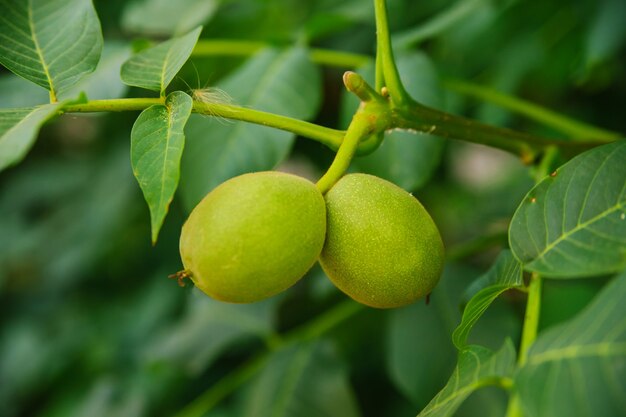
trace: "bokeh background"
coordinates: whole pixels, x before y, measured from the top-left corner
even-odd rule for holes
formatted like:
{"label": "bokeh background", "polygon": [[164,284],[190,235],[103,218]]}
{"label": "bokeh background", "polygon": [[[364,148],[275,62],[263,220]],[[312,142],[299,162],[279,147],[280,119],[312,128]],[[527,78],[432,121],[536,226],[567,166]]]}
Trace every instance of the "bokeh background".
{"label": "bokeh background", "polygon": [[[459,321],[466,288],[487,269],[505,243],[509,217],[533,183],[531,171],[510,155],[484,147],[426,137],[397,136],[374,156],[357,159],[351,168],[387,177],[415,194],[432,214],[443,235],[449,254],[444,277],[427,304],[423,300],[407,308],[385,311],[356,306],[331,285],[318,266],[285,294],[252,305],[232,305],[215,302],[189,285],[183,289],[167,276],[181,269],[177,242],[188,208],[175,198],[157,244],[151,246],[149,212],[130,169],[129,136],[136,114],[65,115],[44,127],[35,147],[23,163],[0,174],[0,416],[218,416],[336,416],[415,416],[446,382],[457,360],[450,336]],[[389,0],[389,15],[402,75],[417,98],[436,107],[494,124],[559,138],[564,134],[455,89],[459,81],[470,82],[528,100],[588,123],[619,132],[626,132],[626,3],[622,0],[437,0],[431,1]],[[375,34],[372,2],[365,0],[181,0],[97,1],[95,5],[105,33],[105,50],[97,74],[74,89],[87,91],[90,98],[139,97],[147,93],[125,87],[119,80],[119,67],[142,39],[163,40],[203,23],[202,39],[235,39],[261,41],[279,48],[297,44],[374,56]],[[507,337],[518,342],[525,297],[512,293],[497,300],[472,333],[471,340],[497,349]],[[546,283],[541,323],[543,329],[566,319],[583,307],[601,287],[601,279]],[[345,68],[319,66],[318,102],[311,111],[313,121],[326,126],[345,127],[354,104],[344,93],[340,77]],[[202,88],[218,84],[246,64],[246,56],[192,56],[172,88]],[[315,179],[328,167],[334,153],[315,142],[297,137],[289,156],[277,168]],[[14,107],[46,102],[48,92],[0,69],[0,107]],[[459,412],[460,416],[502,416],[507,397],[495,388],[474,393]],[[188,134],[188,141],[211,140],[210,130]],[[212,121],[220,129],[230,129],[229,121]],[[371,75],[368,65],[358,71]]]}

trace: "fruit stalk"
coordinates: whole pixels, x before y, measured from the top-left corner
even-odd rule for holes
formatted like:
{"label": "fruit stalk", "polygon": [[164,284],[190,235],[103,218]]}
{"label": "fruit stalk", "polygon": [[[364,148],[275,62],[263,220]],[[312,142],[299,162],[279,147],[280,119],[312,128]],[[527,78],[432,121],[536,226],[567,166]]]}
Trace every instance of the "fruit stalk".
{"label": "fruit stalk", "polygon": [[333,185],[338,181],[348,168],[360,141],[363,137],[367,136],[369,129],[366,123],[359,122],[355,114],[353,121],[348,129],[343,142],[335,156],[334,160],[326,172],[318,181],[316,185],[322,194],[328,192]]}
{"label": "fruit stalk", "polygon": [[347,89],[361,99],[361,104],[354,116],[347,130],[342,143],[331,165],[325,173],[316,184],[319,190],[324,194],[336,183],[347,170],[361,140],[371,135],[382,133],[389,126],[389,109],[388,102],[374,91],[358,74],[349,71],[344,74],[343,80]]}

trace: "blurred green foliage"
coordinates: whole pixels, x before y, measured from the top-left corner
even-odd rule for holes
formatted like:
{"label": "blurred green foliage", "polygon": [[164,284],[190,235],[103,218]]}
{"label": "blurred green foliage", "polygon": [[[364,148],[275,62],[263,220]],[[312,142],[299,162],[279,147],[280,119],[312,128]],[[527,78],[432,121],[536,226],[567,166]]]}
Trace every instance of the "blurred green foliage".
{"label": "blurred green foliage", "polygon": [[[345,299],[317,269],[285,294],[254,305],[229,305],[216,302],[190,287],[180,288],[166,277],[181,268],[177,239],[189,206],[175,198],[156,246],[150,246],[150,217],[130,168],[129,135],[136,114],[67,115],[46,126],[26,162],[1,174],[0,183],[0,416],[171,416],[184,409],[182,416],[205,415],[195,400],[236,375],[241,365],[260,361],[253,374],[206,415],[220,417],[247,416],[408,416],[417,414],[445,384],[457,361],[450,334],[460,321],[463,293],[473,280],[485,272],[505,242],[501,241],[481,253],[448,264],[442,281],[429,300],[393,312],[361,308],[327,329],[292,343],[284,335],[307,323],[316,323]],[[559,134],[487,103],[477,102],[438,87],[437,80],[451,77],[476,82],[541,104],[584,121],[621,132],[626,131],[626,35],[622,0],[528,0],[440,0],[428,2],[389,0],[390,27],[404,47],[400,68],[416,96],[438,107],[493,123],[553,136]],[[264,41],[275,46],[307,45],[372,55],[376,46],[372,2],[363,0],[185,0],[173,12],[160,0],[110,1],[94,1],[104,31],[105,51],[96,76],[76,90],[87,90],[90,99],[139,95],[137,89],[126,90],[119,81],[119,70],[135,38],[163,39],[204,23],[203,39],[228,38]],[[379,154],[356,161],[352,166],[387,176],[416,194],[431,212],[449,248],[487,233],[502,232],[532,182],[528,169],[504,153],[459,143],[403,142],[402,133]],[[517,342],[525,298],[508,292],[490,308],[469,338],[497,350],[507,337]],[[549,327],[569,318],[585,306],[602,285],[596,280],[546,282],[542,326]],[[245,58],[193,57],[174,82],[176,88],[211,86],[243,65]],[[318,91],[323,94],[322,109],[316,113],[316,92],[308,109],[297,110],[326,126],[342,126],[340,70],[324,67]],[[333,153],[315,143],[297,137],[283,168],[313,177],[321,175]],[[17,107],[45,102],[47,92],[5,71],[0,76],[0,107]],[[504,393],[494,388],[477,392],[463,404],[458,416],[502,416],[506,401]],[[202,137],[202,129],[189,129],[190,150],[222,138]],[[227,83],[231,97],[247,97],[251,83]],[[191,176],[184,187],[205,190],[202,178]],[[216,132],[232,128],[231,122],[204,119],[196,125],[222,123]],[[448,13],[454,24],[434,24],[430,18]],[[294,111],[287,102],[281,104],[276,112]],[[405,161],[406,151],[425,153]]]}

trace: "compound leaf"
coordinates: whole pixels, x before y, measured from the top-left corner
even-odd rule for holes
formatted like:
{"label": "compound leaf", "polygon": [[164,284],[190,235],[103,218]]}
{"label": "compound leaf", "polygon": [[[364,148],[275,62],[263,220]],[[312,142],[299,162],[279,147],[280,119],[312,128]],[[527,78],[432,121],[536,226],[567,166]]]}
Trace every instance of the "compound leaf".
{"label": "compound leaf", "polygon": [[49,90],[53,99],[61,92],[75,84],[83,75],[94,71],[99,60],[103,42],[98,18],[90,0],[0,0],[0,62],[13,72]]}
{"label": "compound leaf", "polygon": [[514,370],[515,362],[515,350],[511,342],[507,341],[499,351],[495,353],[488,349],[480,346],[472,345],[465,348],[459,352],[459,357],[456,369],[446,385],[419,414],[418,417],[446,417],[451,416],[468,396],[481,387],[494,384],[498,379],[510,376]]}
{"label": "compound leaf", "polygon": [[15,164],[22,160],[34,143],[40,128],[44,123],[57,114],[61,104],[54,103],[35,107],[12,109],[0,109],[0,171],[11,165]]}
{"label": "compound leaf", "polygon": [[464,310],[462,319],[459,325],[454,331],[452,337],[454,343],[457,348],[461,349],[465,347],[470,332],[473,327],[494,300],[503,292],[509,289],[522,286],[523,284],[521,264],[514,258],[509,250],[503,250],[496,260],[492,268],[484,275],[479,278],[483,286],[469,301]]}
{"label": "compound leaf", "polygon": [[514,255],[524,264],[525,269],[553,278],[568,278],[590,276],[619,271],[626,267],[626,162],[626,141],[620,141],[598,147],[574,158],[542,181],[529,192],[513,216],[509,232],[510,245]]}
{"label": "compound leaf", "polygon": [[568,322],[540,334],[530,350],[528,360],[515,377],[515,386],[519,393],[525,413],[529,417],[561,417],[612,416],[622,415],[626,407],[626,319],[626,305],[623,301],[626,297],[626,273],[622,273],[603,289],[584,310]]}
{"label": "compound leaf", "polygon": [[131,133],[131,161],[134,174],[138,181],[150,210],[151,217],[152,239],[153,243],[157,241],[158,234],[176,190],[180,175],[180,162],[185,142],[184,127],[191,113],[192,105],[192,98],[179,90],[169,94],[164,105],[153,105],[142,112],[133,126]]}
{"label": "compound leaf", "polygon": [[153,47],[143,50],[130,58],[122,65],[121,74],[122,81],[128,85],[135,86],[163,93],[167,87],[188,59],[195,45],[202,30],[201,25],[185,35],[171,39]]}

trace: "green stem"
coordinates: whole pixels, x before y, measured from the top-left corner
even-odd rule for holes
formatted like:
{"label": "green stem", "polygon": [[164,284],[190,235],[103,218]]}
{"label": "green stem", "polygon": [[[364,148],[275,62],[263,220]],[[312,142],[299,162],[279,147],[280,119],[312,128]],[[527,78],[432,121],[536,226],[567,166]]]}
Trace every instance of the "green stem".
{"label": "green stem", "polygon": [[539,183],[544,178],[553,172],[553,168],[557,159],[559,155],[558,147],[552,146],[548,146],[544,152],[539,162],[535,167],[534,177],[535,183]]}
{"label": "green stem", "polygon": [[356,113],[347,131],[342,144],[339,148],[332,163],[326,172],[319,180],[316,185],[323,195],[338,181],[348,168],[361,139],[367,136],[371,131],[370,127],[366,120],[360,118]]}
{"label": "green stem", "polygon": [[459,80],[448,79],[443,82],[443,86],[449,90],[495,104],[502,107],[527,117],[544,125],[552,128],[567,135],[574,140],[581,140],[602,143],[610,142],[620,138],[618,133],[602,129],[573,119],[540,106],[515,97],[509,96],[487,87],[474,84]]}
{"label": "green stem", "polygon": [[223,56],[247,56],[252,55],[262,49],[269,47],[268,43],[257,41],[239,40],[217,39],[200,39],[193,48],[192,56],[212,56],[216,55]]}
{"label": "green stem", "polygon": [[509,401],[505,417],[523,417],[523,413],[519,396],[516,394],[512,394]]}
{"label": "green stem", "polygon": [[[567,141],[552,140],[525,135],[517,139],[530,138],[529,142],[571,148],[577,153],[600,143],[612,141],[620,137],[618,133],[609,131],[570,119],[565,116],[530,103],[489,90],[485,93],[484,88],[457,80],[447,80],[442,85],[450,90],[476,97],[484,101],[493,102],[574,137],[584,139],[584,143],[577,145]],[[524,157],[534,157],[534,151],[529,154],[528,149],[518,144],[508,145],[508,141],[515,140],[497,128],[484,132],[483,126],[492,127],[477,122],[470,128],[479,130],[474,132],[458,133],[466,122],[461,122],[450,128],[444,129],[437,124],[445,124],[451,116],[420,104],[422,116],[426,116],[423,123],[416,122],[405,128],[428,132],[435,126],[440,134],[448,137],[487,145],[502,149]],[[269,45],[263,42],[239,40],[200,40],[194,50],[194,56],[225,55],[248,56]],[[310,49],[310,57],[315,63],[333,66],[354,68],[366,64],[372,58],[366,55],[322,49]],[[391,50],[391,42],[381,42],[384,37],[380,37],[380,46],[377,50],[376,68],[377,66],[376,91],[380,92],[385,80],[383,74],[383,51],[387,51],[386,56],[388,61]],[[486,134],[488,138],[481,142],[480,138]],[[503,131],[517,133],[508,129]],[[378,7],[385,6],[383,1]],[[500,136],[501,141],[493,138]],[[394,69],[388,71],[393,75]],[[386,25],[382,21],[384,30]]]}
{"label": "green stem", "polygon": [[258,124],[292,132],[298,135],[312,139],[324,144],[334,150],[337,150],[342,143],[345,132],[325,127],[308,122],[284,116],[252,109],[230,105],[199,102],[194,101],[193,108],[195,112],[212,116],[216,116]]}
{"label": "green stem", "polygon": [[377,92],[382,92],[383,87],[385,87],[384,71],[383,67],[382,54],[382,48],[378,47],[377,48],[375,62],[375,83],[374,87]]}
{"label": "green stem", "polygon": [[445,138],[458,139],[494,147],[510,152],[518,156],[526,163],[530,163],[535,159],[537,151],[528,144],[538,142],[535,137],[508,129],[491,126],[473,120],[432,109],[415,102],[405,109],[396,109],[394,125],[401,128],[429,133]]}
{"label": "green stem", "polygon": [[[569,142],[561,140],[541,138],[503,128],[494,127],[469,119],[432,109],[414,102],[408,109],[394,109],[391,121],[386,128],[401,128],[436,134],[441,137],[456,139],[487,145],[507,151],[519,156],[526,162],[532,161],[542,147],[552,145],[577,151],[588,149],[598,143]],[[320,142],[334,150],[339,149],[346,132],[325,127],[304,121],[261,111],[232,105],[194,101],[194,112],[253,123],[288,131]],[[164,98],[126,98],[124,99],[92,100],[85,103],[64,105],[63,112],[67,113],[84,112],[102,112],[141,111],[153,105],[164,104]],[[364,85],[360,94],[376,94],[371,87]]]}
{"label": "green stem", "polygon": [[522,333],[522,338],[521,342],[518,362],[521,367],[526,363],[530,346],[534,343],[537,335],[540,314],[542,285],[542,279],[537,273],[532,273],[528,289],[528,297]]}
{"label": "green stem", "polygon": [[141,111],[153,105],[161,105],[165,102],[163,98],[124,98],[122,99],[93,100],[83,103],[63,105],[63,111],[67,113],[82,112],[109,112],[132,111]]}
{"label": "green stem", "polygon": [[308,323],[296,328],[285,335],[275,344],[271,350],[258,354],[235,370],[227,375],[210,387],[202,394],[175,415],[175,417],[202,417],[216,405],[259,372],[264,366],[270,357],[270,353],[284,348],[292,344],[312,340],[318,338],[355,314],[363,310],[364,306],[351,300],[347,300],[338,304]]}
{"label": "green stem", "polygon": [[[194,101],[192,110],[197,113],[254,123],[287,131],[315,140],[324,144],[334,150],[338,149],[342,142],[345,132],[320,126],[312,123],[274,114],[237,106],[223,104],[209,103]],[[161,98],[131,98],[127,99],[94,100],[79,104],[64,105],[63,111],[68,113],[77,112],[104,112],[127,111],[141,111],[153,105],[162,105],[165,101]]]}
{"label": "green stem", "polygon": [[358,74],[349,71],[344,73],[343,80],[347,89],[361,99],[361,104],[354,116],[347,130],[342,143],[331,165],[325,173],[316,184],[317,188],[324,194],[338,181],[348,168],[361,140],[373,134],[382,134],[389,126],[390,119],[389,114],[389,103],[381,96]]}
{"label": "green stem", "polygon": [[312,62],[323,65],[332,66],[343,68],[358,68],[364,66],[371,61],[371,56],[366,55],[322,49],[312,48],[309,55]]}
{"label": "green stem", "polygon": [[[252,55],[262,49],[270,47],[267,43],[259,41],[233,40],[218,40],[214,39],[208,40],[204,39],[198,41],[192,53],[192,56],[212,56],[216,55],[225,56],[247,56]],[[319,64],[343,68],[355,68],[363,66],[371,60],[371,57],[367,55],[317,48],[311,48],[309,51],[309,56],[312,62]]]}
{"label": "green stem", "polygon": [[573,142],[565,140],[545,138],[524,133],[505,128],[488,125],[480,122],[427,107],[412,100],[407,107],[394,109],[392,126],[399,128],[434,134],[441,137],[457,139],[498,148],[512,153],[518,156],[526,163],[532,163],[543,148],[552,145],[578,153],[597,145],[597,143]]}
{"label": "green stem", "polygon": [[501,377],[496,385],[505,390],[508,391],[512,388],[513,384],[513,380],[511,378],[507,377]]}
{"label": "green stem", "polygon": [[408,104],[411,100],[402,83],[395,63],[388,24],[386,5],[386,0],[374,0],[377,42],[377,54],[381,54],[379,62],[382,67],[384,81],[393,102],[396,106],[403,106]]}
{"label": "green stem", "polygon": [[[541,305],[542,281],[541,276],[533,272],[528,287],[528,296],[520,346],[518,361],[518,367],[522,367],[526,364],[528,357],[528,352],[537,337]],[[513,393],[510,399],[508,407],[506,417],[523,417],[523,413],[519,396],[517,393]]]}

